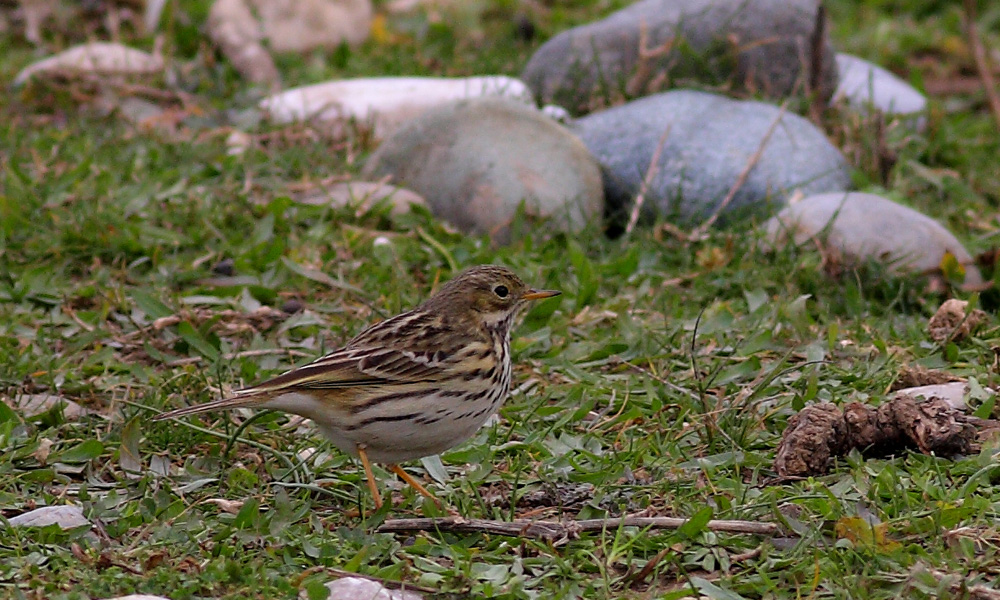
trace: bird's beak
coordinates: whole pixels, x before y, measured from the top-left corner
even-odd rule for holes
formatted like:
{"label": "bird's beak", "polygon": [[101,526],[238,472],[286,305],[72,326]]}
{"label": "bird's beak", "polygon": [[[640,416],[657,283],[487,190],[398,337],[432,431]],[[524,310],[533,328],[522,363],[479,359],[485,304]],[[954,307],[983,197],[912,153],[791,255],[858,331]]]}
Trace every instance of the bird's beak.
{"label": "bird's beak", "polygon": [[539,290],[530,289],[521,297],[525,300],[537,300],[556,296],[561,294],[561,291],[555,290]]}

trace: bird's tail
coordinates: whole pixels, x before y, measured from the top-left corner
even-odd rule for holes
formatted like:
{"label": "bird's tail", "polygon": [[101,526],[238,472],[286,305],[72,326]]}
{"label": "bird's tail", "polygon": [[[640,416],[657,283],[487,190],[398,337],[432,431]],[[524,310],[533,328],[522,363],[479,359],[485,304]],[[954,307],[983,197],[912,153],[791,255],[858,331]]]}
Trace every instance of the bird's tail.
{"label": "bird's tail", "polygon": [[201,404],[186,407],[162,413],[153,417],[152,421],[158,421],[180,417],[193,414],[218,410],[226,410],[238,408],[246,408],[258,406],[266,403],[270,398],[265,394],[240,394],[238,391],[234,396]]}

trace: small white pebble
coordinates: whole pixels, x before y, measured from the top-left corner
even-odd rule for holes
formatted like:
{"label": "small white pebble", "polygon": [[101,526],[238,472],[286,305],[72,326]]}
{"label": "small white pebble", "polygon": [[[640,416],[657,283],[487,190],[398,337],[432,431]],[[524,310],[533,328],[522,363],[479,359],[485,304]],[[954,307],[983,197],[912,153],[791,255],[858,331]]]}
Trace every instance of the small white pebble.
{"label": "small white pebble", "polygon": [[561,106],[552,104],[542,106],[542,112],[557,122],[566,123],[570,122],[572,118],[568,110]]}
{"label": "small white pebble", "polygon": [[252,142],[251,136],[244,132],[240,131],[233,131],[227,138],[226,142],[227,150],[227,154],[233,156],[242,154],[251,146]]}
{"label": "small white pebble", "polygon": [[387,237],[383,236],[379,236],[374,239],[373,244],[376,247],[387,246],[391,245],[391,241]]}

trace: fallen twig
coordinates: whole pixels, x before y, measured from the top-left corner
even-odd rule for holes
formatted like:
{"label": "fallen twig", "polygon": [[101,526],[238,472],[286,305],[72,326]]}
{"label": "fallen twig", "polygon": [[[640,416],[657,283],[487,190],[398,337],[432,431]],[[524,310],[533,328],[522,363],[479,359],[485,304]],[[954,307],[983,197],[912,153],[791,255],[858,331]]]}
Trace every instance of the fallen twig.
{"label": "fallen twig", "polygon": [[[423,531],[438,531],[456,533],[490,533],[515,537],[541,539],[551,541],[562,541],[586,532],[602,531],[622,527],[634,527],[660,529],[676,529],[687,523],[688,519],[671,517],[641,517],[627,516],[622,518],[594,519],[571,521],[534,521],[528,520],[502,521],[483,519],[467,519],[458,517],[389,519],[378,528],[379,533],[397,533]],[[779,532],[778,523],[735,520],[709,520],[705,526],[707,530],[730,533],[765,535],[773,535]]]}
{"label": "fallen twig", "polygon": [[779,113],[770,125],[762,138],[758,147],[748,160],[735,182],[721,203],[703,223],[694,229],[688,237],[693,240],[701,239],[710,227],[717,221],[721,214],[732,201],[737,193],[745,183],[750,173],[759,161],[771,137],[787,111],[788,101],[786,100],[780,107]]}
{"label": "fallen twig", "polygon": [[626,236],[632,232],[638,222],[645,197],[656,174],[661,153],[671,128],[667,126],[660,138],[652,156],[638,193],[633,204],[625,231]]}
{"label": "fallen twig", "polygon": [[968,42],[992,112],[996,123],[1000,128],[1000,100],[987,55],[978,33],[976,25],[976,0],[964,0],[963,3]]}
{"label": "fallen twig", "polygon": [[824,42],[827,37],[827,26],[826,11],[824,3],[820,2],[817,8],[816,18],[809,44],[810,50],[808,65],[804,65],[807,71],[805,81],[807,87],[806,96],[809,104],[808,109],[811,119],[816,125],[821,126],[823,102],[819,99],[824,71],[823,65],[824,49]]}
{"label": "fallen twig", "polygon": [[[227,353],[220,356],[225,360],[233,360],[251,357],[274,355],[286,355],[299,358],[311,356],[310,354],[298,350],[281,348],[273,348],[269,349],[263,349],[247,350],[234,353]],[[167,367],[176,367],[191,364],[197,364],[205,360],[203,356],[192,356],[171,361],[166,364]]]}
{"label": "fallen twig", "polygon": [[759,546],[756,548],[746,552],[730,556],[730,562],[733,563],[743,562],[755,559],[761,555],[763,550],[763,546]]}
{"label": "fallen twig", "polygon": [[668,547],[663,548],[638,571],[629,577],[628,576],[628,581],[634,583],[642,582],[652,574],[656,567],[674,548]]}
{"label": "fallen twig", "polygon": [[952,593],[977,600],[1000,600],[1000,590],[996,590],[980,584],[976,584],[970,585],[968,580],[959,574],[950,574],[939,570],[927,568],[926,572],[942,583],[946,584]]}

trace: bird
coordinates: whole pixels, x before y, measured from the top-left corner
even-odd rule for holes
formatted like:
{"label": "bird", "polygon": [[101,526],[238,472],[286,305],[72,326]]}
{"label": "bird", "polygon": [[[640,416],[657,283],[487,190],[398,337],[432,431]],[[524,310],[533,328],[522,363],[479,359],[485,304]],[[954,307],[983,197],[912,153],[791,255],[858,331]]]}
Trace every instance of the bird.
{"label": "bird", "polygon": [[517,312],[530,302],[560,295],[560,290],[534,290],[506,266],[480,265],[465,269],[417,307],[368,327],[341,348],[261,383],[235,391],[227,398],[157,414],[156,421],[222,409],[249,408],[279,410],[311,419],[336,448],[361,460],[376,510],[383,506],[370,463],[381,463],[424,496],[440,503],[423,485],[399,467],[399,463],[439,454],[467,440],[499,409],[511,386],[510,334]]}

